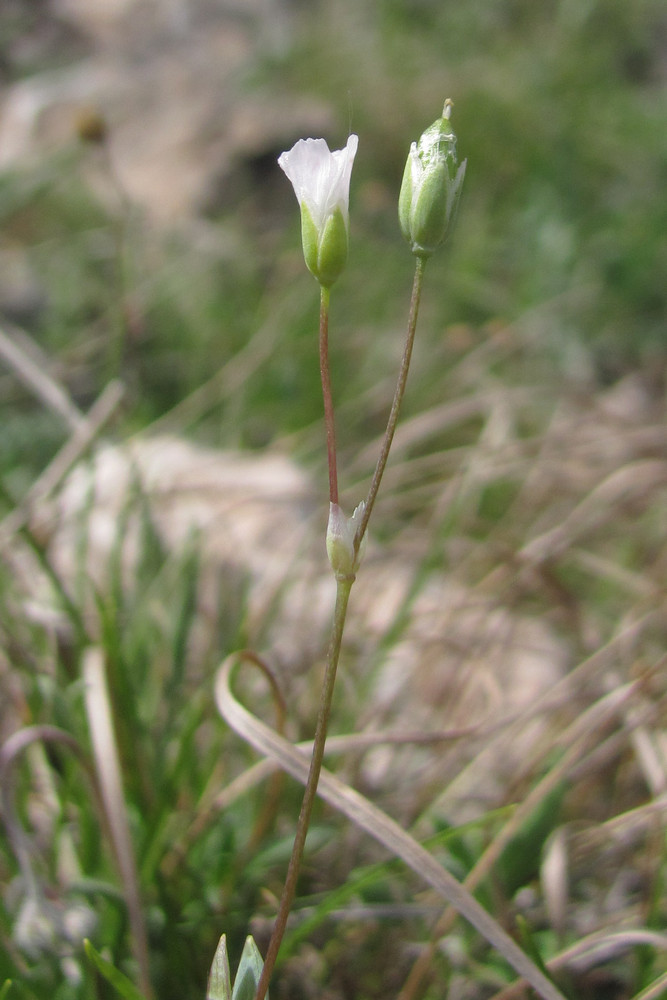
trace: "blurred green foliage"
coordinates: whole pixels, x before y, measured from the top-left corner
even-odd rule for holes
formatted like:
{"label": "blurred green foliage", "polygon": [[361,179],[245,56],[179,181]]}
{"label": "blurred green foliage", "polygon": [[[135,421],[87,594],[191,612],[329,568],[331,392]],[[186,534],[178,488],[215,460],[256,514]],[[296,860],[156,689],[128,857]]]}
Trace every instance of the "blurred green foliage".
{"label": "blurred green foliage", "polygon": [[[444,97],[452,96],[460,158],[468,157],[468,170],[458,224],[449,246],[429,265],[426,303],[418,350],[438,350],[452,324],[518,323],[527,349],[565,375],[613,378],[639,363],[661,372],[665,355],[667,244],[667,133],[664,110],[667,75],[667,14],[659,0],[557,0],[540,5],[524,0],[481,0],[465,5],[399,0],[365,4],[339,0],[300,8],[295,33],[283,51],[268,55],[239,83],[241,103],[245,92],[279,91],[288,103],[298,93],[319,96],[335,109],[340,134],[327,136],[333,146],[342,143],[349,128],[360,133],[360,149],[352,180],[351,263],[332,301],[340,404],[358,398],[371,373],[390,376],[404,318],[412,265],[396,222],[396,201],[408,145],[440,114]],[[298,256],[298,219],[288,186],[273,178],[267,194],[260,183],[211,222],[221,235],[217,243],[184,230],[170,235],[145,232],[139,212],[111,214],[81,182],[89,148],[72,148],[20,176],[0,176],[0,220],[7,243],[24,247],[44,292],[44,302],[27,324],[46,349],[57,354],[63,377],[82,406],[88,405],[117,366],[131,389],[131,425],[142,426],[178,402],[242,349],[262,326],[270,324],[274,347],[245,381],[207,410],[205,436],[215,442],[257,446],[319,418],[319,401],[314,369],[312,317],[316,291]],[[5,396],[21,426],[24,395],[12,386]],[[3,465],[10,468],[18,451],[11,431],[2,443]],[[295,289],[299,303],[286,311],[285,303]]]}

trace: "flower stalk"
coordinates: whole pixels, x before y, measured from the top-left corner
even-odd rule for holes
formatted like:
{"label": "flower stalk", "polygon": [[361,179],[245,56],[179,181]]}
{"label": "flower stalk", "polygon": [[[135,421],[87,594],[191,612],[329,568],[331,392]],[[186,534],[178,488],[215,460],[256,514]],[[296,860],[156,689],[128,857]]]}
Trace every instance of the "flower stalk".
{"label": "flower stalk", "polygon": [[354,544],[355,552],[359,553],[375,503],[389,455],[395,432],[406,387],[416,331],[426,258],[420,255],[416,259],[406,337],[398,378],[386,429],[362,515],[355,534]]}
{"label": "flower stalk", "polygon": [[[379,489],[393,439],[406,386],[416,329],[426,259],[419,256],[416,260],[415,272],[404,351],[388,422],[376,467],[366,501],[359,504],[352,517],[342,526],[338,523],[343,516],[339,509],[330,515],[327,543],[330,561],[336,577],[336,601],[309,772],[296,829],[294,843],[279,907],[256,994],[254,1000],[264,1000],[284,935],[293,900],[323,761],[332,701],[350,594],[363,550],[366,529]],[[339,557],[331,554],[332,535],[345,554]],[[347,558],[351,561],[347,564],[343,561]]]}
{"label": "flower stalk", "polygon": [[338,505],[338,487],[336,441],[333,397],[331,384],[328,343],[329,312],[330,290],[322,285],[320,291],[319,351],[320,371],[322,389],[326,435],[328,471],[329,479],[329,496],[330,504]]}

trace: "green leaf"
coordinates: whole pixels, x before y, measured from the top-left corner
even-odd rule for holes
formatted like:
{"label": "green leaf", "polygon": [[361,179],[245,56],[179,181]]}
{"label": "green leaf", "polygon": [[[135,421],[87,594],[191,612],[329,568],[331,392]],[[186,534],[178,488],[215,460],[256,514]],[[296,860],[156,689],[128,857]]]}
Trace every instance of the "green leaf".
{"label": "green leaf", "polygon": [[224,933],[220,938],[210,970],[207,991],[207,1000],[230,1000],[232,996],[226,938]]}
{"label": "green leaf", "polygon": [[567,790],[567,784],[562,782],[554,787],[537,806],[503,850],[497,864],[497,871],[504,890],[510,899],[519,888],[527,884],[538,872],[543,847],[549,835],[560,822],[560,808]]}
{"label": "green leaf", "polygon": [[86,956],[95,966],[99,972],[116,990],[124,1000],[146,1000],[127,977],[99,954],[90,941],[86,939],[84,945]]}
{"label": "green leaf", "polygon": [[254,1000],[257,988],[263,967],[263,961],[252,936],[249,935],[246,939],[234,984],[232,1000]]}
{"label": "green leaf", "polygon": [[8,995],[10,989],[12,985],[12,980],[7,979],[4,983],[0,989],[0,1000],[4,1000]]}

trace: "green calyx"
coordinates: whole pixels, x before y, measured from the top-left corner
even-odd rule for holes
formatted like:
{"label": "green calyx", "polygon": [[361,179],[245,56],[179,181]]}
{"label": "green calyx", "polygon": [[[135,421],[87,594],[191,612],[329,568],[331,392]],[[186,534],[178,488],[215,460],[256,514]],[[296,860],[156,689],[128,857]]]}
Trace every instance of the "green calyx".
{"label": "green calyx", "polygon": [[329,289],[345,268],[348,254],[348,231],[346,221],[340,208],[336,208],[319,230],[315,224],[305,202],[301,203],[302,243],[305,261],[308,268],[322,286]]}
{"label": "green calyx", "polygon": [[430,256],[445,240],[455,218],[465,171],[465,161],[457,170],[456,139],[449,118],[451,111],[451,102],[446,102],[442,117],[437,120],[424,132],[418,142],[412,145],[405,169],[399,199],[399,220],[402,231],[414,254],[424,257]]}
{"label": "green calyx", "polygon": [[439,162],[425,172],[423,181],[412,204],[410,220],[410,240],[414,254],[430,255],[444,242],[447,232],[449,220],[447,210],[449,176],[446,164]]}

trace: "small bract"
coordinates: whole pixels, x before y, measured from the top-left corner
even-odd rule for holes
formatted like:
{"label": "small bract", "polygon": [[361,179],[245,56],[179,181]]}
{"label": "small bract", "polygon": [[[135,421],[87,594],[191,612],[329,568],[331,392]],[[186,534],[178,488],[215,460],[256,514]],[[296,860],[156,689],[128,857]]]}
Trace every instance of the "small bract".
{"label": "small bract", "polygon": [[290,151],[281,153],[278,162],[292,184],[301,209],[303,251],[306,265],[323,287],[329,288],[340,275],[347,260],[349,236],[349,189],[352,168],[358,145],[358,136],[351,134],[344,149],[331,152],[324,138],[299,140]]}
{"label": "small bract", "polygon": [[365,512],[365,502],[361,501],[356,507],[351,517],[347,518],[338,504],[330,503],[330,509],[326,540],[328,558],[336,578],[347,578],[354,577],[358,569],[365,550],[366,535],[364,535],[358,552],[355,552],[354,544],[356,533]]}

